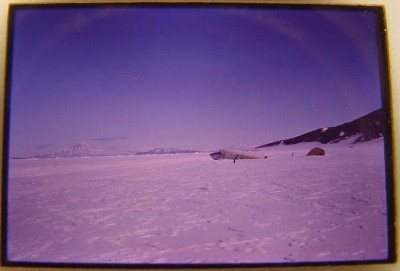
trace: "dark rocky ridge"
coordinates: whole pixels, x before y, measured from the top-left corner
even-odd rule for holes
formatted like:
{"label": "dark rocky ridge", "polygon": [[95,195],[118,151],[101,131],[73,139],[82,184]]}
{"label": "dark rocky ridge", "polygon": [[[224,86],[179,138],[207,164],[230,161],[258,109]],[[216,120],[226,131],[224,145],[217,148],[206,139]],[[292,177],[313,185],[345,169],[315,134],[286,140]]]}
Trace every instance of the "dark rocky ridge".
{"label": "dark rocky ridge", "polygon": [[293,138],[273,142],[256,147],[257,148],[262,148],[274,146],[281,144],[288,145],[309,142],[318,142],[324,144],[336,143],[354,136],[357,136],[352,144],[365,142],[382,137],[385,133],[385,117],[383,109],[381,108],[352,121],[334,127],[324,128],[320,128]]}

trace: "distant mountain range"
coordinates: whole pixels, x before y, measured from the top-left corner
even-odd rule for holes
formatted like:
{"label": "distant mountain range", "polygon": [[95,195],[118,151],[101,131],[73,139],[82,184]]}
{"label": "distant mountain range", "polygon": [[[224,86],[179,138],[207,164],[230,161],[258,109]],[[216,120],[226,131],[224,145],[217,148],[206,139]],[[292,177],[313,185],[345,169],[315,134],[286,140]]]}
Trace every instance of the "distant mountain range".
{"label": "distant mountain range", "polygon": [[102,148],[86,144],[77,144],[72,146],[63,148],[62,149],[54,150],[41,154],[35,156],[32,158],[50,158],[71,157],[81,157],[102,156],[106,154]]}
{"label": "distant mountain range", "polygon": [[[280,140],[276,141],[256,147],[255,149],[265,148],[282,144],[283,145],[291,145],[309,142],[318,142],[324,144],[333,144],[351,138],[353,144],[365,142],[385,136],[385,117],[383,109],[379,109],[352,121],[337,126],[317,129],[292,138]],[[140,152],[129,151],[119,152],[110,152],[98,146],[94,146],[87,144],[78,144],[73,146],[51,151],[31,157],[23,157],[26,158],[52,158],[75,157],[117,156],[140,155],[156,155],[173,154],[198,153],[198,151],[190,150],[183,150],[172,148],[156,148],[148,151]]]}
{"label": "distant mountain range", "polygon": [[384,136],[385,132],[385,118],[383,109],[379,109],[352,121],[337,126],[325,128],[320,128],[292,138],[276,141],[256,147],[256,149],[274,146],[282,144],[285,145],[291,145],[308,142],[318,142],[324,144],[330,144],[339,142],[354,137],[353,144],[370,141]]}
{"label": "distant mountain range", "polygon": [[149,155],[168,154],[175,154],[192,153],[198,153],[198,151],[188,150],[182,150],[171,148],[156,148],[149,151],[143,152],[137,152],[136,155]]}
{"label": "distant mountain range", "polygon": [[108,152],[99,147],[94,146],[86,144],[79,144],[61,149],[48,152],[31,157],[26,158],[55,158],[78,157],[87,157],[110,156],[120,156],[143,155],[151,155],[172,154],[197,153],[197,151],[187,150],[182,150],[171,148],[157,148],[144,152],[124,151],[126,152],[115,152],[111,153],[109,150]]}

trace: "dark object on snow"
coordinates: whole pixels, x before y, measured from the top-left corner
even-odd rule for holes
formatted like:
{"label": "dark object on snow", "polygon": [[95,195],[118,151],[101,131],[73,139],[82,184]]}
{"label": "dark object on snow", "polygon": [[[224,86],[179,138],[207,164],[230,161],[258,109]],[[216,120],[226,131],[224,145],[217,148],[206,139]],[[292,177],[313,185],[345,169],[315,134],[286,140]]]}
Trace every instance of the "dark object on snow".
{"label": "dark object on snow", "polygon": [[315,147],[317,148],[314,148],[311,150],[310,151],[307,155],[308,156],[324,156],[325,154],[325,150],[321,148]]}
{"label": "dark object on snow", "polygon": [[210,155],[214,160],[227,159],[233,159],[234,163],[239,159],[263,159],[268,157],[262,154],[264,153],[257,151],[250,151],[231,149],[221,149],[220,151],[211,153]]}

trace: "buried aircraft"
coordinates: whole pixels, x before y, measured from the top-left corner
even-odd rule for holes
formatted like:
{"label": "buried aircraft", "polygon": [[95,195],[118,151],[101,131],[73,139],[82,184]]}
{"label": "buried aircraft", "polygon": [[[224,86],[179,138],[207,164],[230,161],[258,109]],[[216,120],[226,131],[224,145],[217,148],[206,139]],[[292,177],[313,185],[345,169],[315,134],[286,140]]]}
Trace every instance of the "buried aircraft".
{"label": "buried aircraft", "polygon": [[234,161],[237,159],[264,159],[268,157],[260,151],[249,151],[233,149],[221,149],[220,151],[211,153],[210,155],[214,160],[229,159],[233,159]]}

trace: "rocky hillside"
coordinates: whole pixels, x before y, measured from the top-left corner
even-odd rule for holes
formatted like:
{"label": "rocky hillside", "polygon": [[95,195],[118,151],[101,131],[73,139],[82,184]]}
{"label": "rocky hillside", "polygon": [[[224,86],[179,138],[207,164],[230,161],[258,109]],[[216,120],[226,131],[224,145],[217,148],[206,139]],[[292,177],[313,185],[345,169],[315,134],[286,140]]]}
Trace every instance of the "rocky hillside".
{"label": "rocky hillside", "polygon": [[355,138],[352,144],[363,142],[365,142],[382,137],[385,133],[385,117],[383,109],[379,109],[352,121],[334,127],[320,128],[293,138],[286,139],[273,142],[256,147],[257,148],[261,148],[273,146],[281,144],[290,145],[307,142],[318,142],[324,144],[333,143],[337,143],[343,140],[353,137]]}

